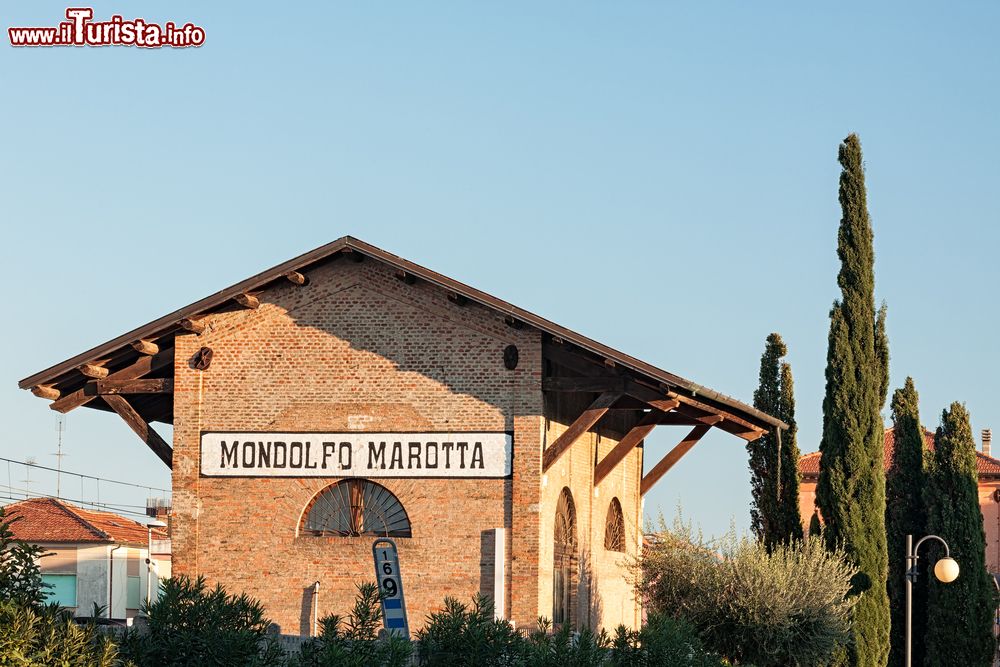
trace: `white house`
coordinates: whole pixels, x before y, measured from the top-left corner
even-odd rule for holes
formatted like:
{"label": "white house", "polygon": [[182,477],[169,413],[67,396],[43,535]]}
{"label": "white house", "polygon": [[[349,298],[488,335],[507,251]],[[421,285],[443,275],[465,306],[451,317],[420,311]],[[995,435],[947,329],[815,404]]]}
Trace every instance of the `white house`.
{"label": "white house", "polygon": [[[50,586],[48,599],[70,609],[78,616],[91,616],[94,604],[106,609],[102,615],[112,619],[129,620],[138,615],[143,601],[148,596],[154,596],[159,589],[158,580],[170,577],[170,542],[163,530],[108,512],[84,509],[54,498],[38,498],[12,503],[5,508],[9,517],[14,519],[11,529],[17,539],[42,546],[48,553],[39,560],[43,580]],[[152,558],[148,550],[152,543]]]}

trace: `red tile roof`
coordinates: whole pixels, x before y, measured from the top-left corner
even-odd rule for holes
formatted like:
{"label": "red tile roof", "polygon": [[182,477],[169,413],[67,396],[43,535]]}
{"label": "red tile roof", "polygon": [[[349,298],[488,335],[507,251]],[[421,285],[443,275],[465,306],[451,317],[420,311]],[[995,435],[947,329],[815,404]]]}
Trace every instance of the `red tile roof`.
{"label": "red tile roof", "polygon": [[[978,475],[982,478],[1000,477],[1000,461],[977,450],[976,454]],[[806,479],[818,477],[821,454],[817,451],[799,457],[799,472]],[[889,469],[893,461],[895,444],[894,432],[891,427],[885,430],[884,441],[884,460],[885,470]],[[934,450],[934,433],[925,429],[925,439],[929,450]]]}
{"label": "red tile roof", "polygon": [[[148,538],[147,525],[109,512],[84,509],[54,498],[36,498],[10,504],[5,507],[8,517],[20,517],[13,524],[11,529],[16,539],[34,543],[118,543],[136,546],[146,546]],[[166,534],[154,528],[153,535],[159,539],[165,538]]]}

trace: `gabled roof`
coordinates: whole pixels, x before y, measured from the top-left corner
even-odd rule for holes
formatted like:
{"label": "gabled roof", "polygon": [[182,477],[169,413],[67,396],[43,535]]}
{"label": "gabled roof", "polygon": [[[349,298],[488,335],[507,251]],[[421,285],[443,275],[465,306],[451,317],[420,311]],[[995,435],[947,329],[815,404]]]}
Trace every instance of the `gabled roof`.
{"label": "gabled roof", "polygon": [[[980,479],[989,479],[1000,478],[1000,461],[977,450],[976,455],[977,472]],[[803,478],[808,479],[818,478],[821,455],[819,451],[800,456],[799,463],[799,471]],[[889,470],[893,462],[895,450],[895,437],[893,428],[888,426],[885,430],[884,439],[884,462],[885,470]],[[928,449],[934,450],[934,433],[925,429],[924,436]]]}
{"label": "gabled roof", "polygon": [[[6,512],[9,518],[17,517],[11,528],[15,538],[32,543],[117,543],[135,546],[146,546],[149,537],[146,525],[110,512],[87,510],[54,498],[34,498],[6,505]],[[162,530],[154,529],[153,536],[162,540],[166,535]]]}
{"label": "gabled roof", "polygon": [[[708,405],[716,405],[766,430],[775,427],[788,428],[783,422],[744,403],[609,347],[493,296],[349,236],[346,236],[267,270],[24,379],[18,383],[22,389],[45,387],[57,390],[63,396],[81,389],[89,380],[78,371],[80,366],[99,362],[112,372],[134,363],[140,355],[132,346],[139,341],[169,341],[177,334],[187,333],[184,323],[209,313],[234,307],[233,300],[249,293],[257,293],[286,278],[292,272],[304,272],[317,265],[351,253],[371,258],[388,265],[407,278],[418,279],[439,286],[457,298],[474,302],[491,309],[517,323],[531,326],[556,339],[575,346],[608,362],[630,370],[669,390],[693,397]],[[149,420],[170,421],[171,405],[154,405],[151,398],[138,398],[135,405],[136,410]],[[89,406],[109,409],[102,401],[96,399]],[[170,374],[161,369],[160,376],[166,378]]]}

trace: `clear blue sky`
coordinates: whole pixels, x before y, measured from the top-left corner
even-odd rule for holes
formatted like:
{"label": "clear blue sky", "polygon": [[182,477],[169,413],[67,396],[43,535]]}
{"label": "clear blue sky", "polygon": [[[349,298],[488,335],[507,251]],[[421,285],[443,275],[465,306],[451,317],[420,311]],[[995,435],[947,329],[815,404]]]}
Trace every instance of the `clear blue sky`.
{"label": "clear blue sky", "polygon": [[[995,3],[928,4],[694,3],[669,8],[666,3],[319,3],[279,4],[108,2],[94,6],[97,19],[114,14],[205,26],[208,41],[201,49],[145,51],[133,48],[14,49],[0,44],[0,217],[5,325],[0,330],[0,456],[54,464],[54,415],[45,402],[15,388],[17,380],[303,251],[348,233],[460,279],[652,363],[739,398],[751,400],[765,335],[778,330],[788,342],[796,380],[802,451],[815,450],[820,432],[828,311],[836,292],[837,143],[852,130],[863,139],[876,246],[877,294],[888,303],[893,387],[914,376],[926,425],[933,427],[948,402],[966,401],[976,428],[1000,426],[997,293],[1000,232],[1000,53],[995,40],[1000,11]],[[647,512],[672,514],[678,503],[711,534],[748,525],[749,485],[743,441],[718,433],[704,440],[647,496]],[[168,472],[115,415],[80,409],[68,415],[65,469],[168,487]],[[4,3],[2,26],[58,24],[66,4],[24,0]],[[658,459],[680,434],[663,428],[649,440],[647,461]],[[102,500],[141,505],[146,493],[101,487]],[[78,492],[93,501],[97,485],[74,482]],[[55,491],[47,477],[32,488]]]}

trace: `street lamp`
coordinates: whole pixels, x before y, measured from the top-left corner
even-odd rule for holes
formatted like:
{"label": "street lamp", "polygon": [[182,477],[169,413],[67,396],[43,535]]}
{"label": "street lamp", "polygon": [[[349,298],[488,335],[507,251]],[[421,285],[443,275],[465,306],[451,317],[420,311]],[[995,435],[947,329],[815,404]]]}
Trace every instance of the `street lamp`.
{"label": "street lamp", "polygon": [[906,624],[905,663],[906,667],[911,667],[912,600],[912,585],[916,580],[918,575],[917,564],[919,557],[917,553],[921,545],[928,539],[934,539],[940,542],[944,547],[946,552],[945,557],[938,560],[933,569],[935,577],[943,583],[952,583],[959,575],[959,565],[950,555],[948,544],[941,538],[935,535],[927,535],[920,539],[914,547],[913,536],[908,534],[906,538],[905,574],[906,582]]}
{"label": "street lamp", "polygon": [[153,528],[162,528],[167,526],[167,524],[157,519],[155,519],[147,524],[148,533],[147,550],[147,591],[146,600],[148,605],[151,600],[151,581],[154,571],[151,544],[152,539],[151,537]]}

